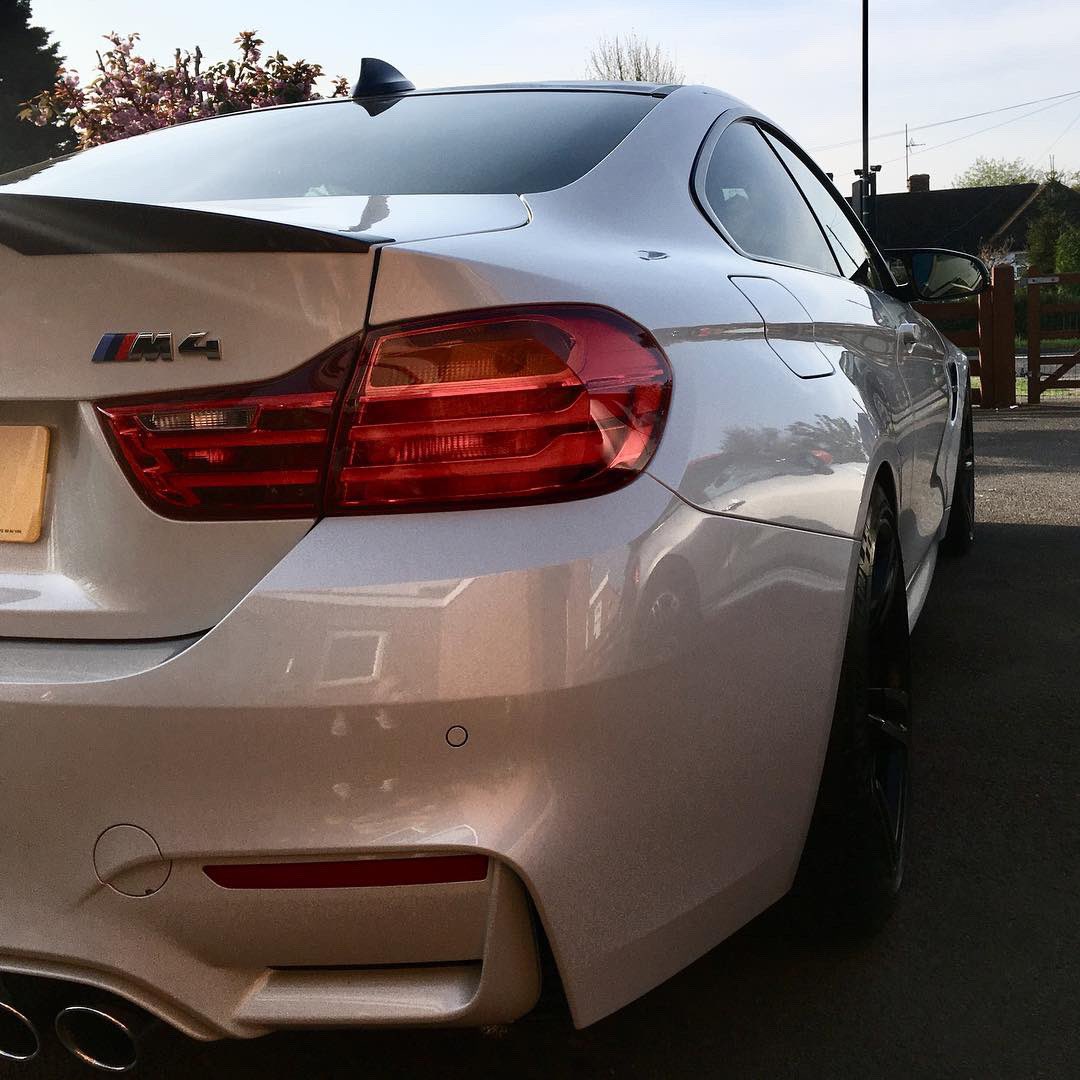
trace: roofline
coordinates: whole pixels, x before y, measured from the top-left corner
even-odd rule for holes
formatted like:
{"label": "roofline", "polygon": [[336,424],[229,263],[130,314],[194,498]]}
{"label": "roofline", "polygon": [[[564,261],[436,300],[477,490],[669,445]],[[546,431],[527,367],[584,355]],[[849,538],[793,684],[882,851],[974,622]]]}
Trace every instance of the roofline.
{"label": "roofline", "polygon": [[[600,92],[664,98],[683,88],[683,84],[622,83],[593,81],[556,81],[550,82],[516,83],[429,88],[357,98],[350,96],[323,97],[194,118],[168,127],[179,127],[253,113],[275,111],[341,103],[360,104],[374,102],[390,102],[415,97],[472,93],[547,92]],[[140,134],[152,134],[160,128]]]}
{"label": "roofline", "polygon": [[575,81],[541,82],[467,85],[429,88],[355,98],[351,96],[316,98],[199,118],[189,123],[255,112],[273,111],[345,102],[388,101],[415,97],[458,94],[526,92],[588,92],[613,93],[664,98],[682,88],[684,84],[657,84],[626,82]]}
{"label": "roofline", "polygon": [[1041,185],[1036,182],[1026,183],[957,188],[953,187],[945,187],[935,188],[928,191],[909,191],[883,192],[878,194],[877,199],[898,198],[904,198],[908,196],[953,196],[960,192],[968,193],[979,192],[999,192],[1024,188],[1038,189]]}
{"label": "roofline", "polygon": [[663,84],[636,82],[584,80],[580,81],[560,80],[552,81],[488,84],[476,84],[419,89],[389,96],[420,96],[461,93],[552,91],[572,92],[576,91],[618,93],[664,97],[680,88],[681,84]]}
{"label": "roofline", "polygon": [[1036,188],[1022,204],[997,230],[986,242],[989,246],[1001,239],[1007,230],[1027,211],[1049,186],[1047,180],[1037,184]]}

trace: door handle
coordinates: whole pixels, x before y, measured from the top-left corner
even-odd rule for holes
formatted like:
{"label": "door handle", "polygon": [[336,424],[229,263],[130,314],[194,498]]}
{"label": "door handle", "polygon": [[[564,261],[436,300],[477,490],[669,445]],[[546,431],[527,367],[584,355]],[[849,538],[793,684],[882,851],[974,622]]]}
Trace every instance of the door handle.
{"label": "door handle", "polygon": [[909,322],[902,322],[898,329],[898,334],[900,343],[907,351],[911,351],[922,339],[922,329],[917,323]]}

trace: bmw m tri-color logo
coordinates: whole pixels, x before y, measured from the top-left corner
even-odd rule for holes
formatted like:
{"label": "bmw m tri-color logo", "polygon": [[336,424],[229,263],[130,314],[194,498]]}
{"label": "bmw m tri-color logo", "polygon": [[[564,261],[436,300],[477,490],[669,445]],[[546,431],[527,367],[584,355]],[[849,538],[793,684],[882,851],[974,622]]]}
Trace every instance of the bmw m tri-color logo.
{"label": "bmw m tri-color logo", "polygon": [[103,335],[91,359],[93,363],[154,361],[170,362],[178,358],[195,357],[217,361],[221,360],[221,348],[219,339],[209,337],[206,331],[189,333],[175,347],[172,333],[141,332],[109,333]]}

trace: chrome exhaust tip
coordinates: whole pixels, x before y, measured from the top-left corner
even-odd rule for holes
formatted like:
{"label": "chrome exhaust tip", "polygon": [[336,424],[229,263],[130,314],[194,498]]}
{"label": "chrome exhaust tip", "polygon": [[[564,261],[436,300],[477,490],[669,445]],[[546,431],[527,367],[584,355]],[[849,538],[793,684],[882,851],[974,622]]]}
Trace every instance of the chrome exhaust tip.
{"label": "chrome exhaust tip", "polygon": [[108,1004],[99,1006],[91,1005],[72,1005],[62,1010],[56,1017],[55,1031],[62,1045],[80,1061],[100,1071],[123,1074],[132,1070],[138,1065],[141,1037],[155,1023],[152,1017],[125,1006]]}
{"label": "chrome exhaust tip", "polygon": [[28,1062],[35,1058],[41,1049],[40,1039],[36,1028],[32,1021],[11,1002],[7,998],[0,986],[0,1060],[19,1062]]}

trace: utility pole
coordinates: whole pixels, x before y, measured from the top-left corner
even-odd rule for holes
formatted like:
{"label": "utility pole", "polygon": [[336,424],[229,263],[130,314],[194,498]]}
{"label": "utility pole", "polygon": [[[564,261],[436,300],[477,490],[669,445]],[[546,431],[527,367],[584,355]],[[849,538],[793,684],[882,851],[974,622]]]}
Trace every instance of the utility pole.
{"label": "utility pole", "polygon": [[860,214],[864,226],[870,231],[872,221],[871,190],[869,118],[869,0],[863,0],[862,9],[862,155]]}
{"label": "utility pole", "polygon": [[862,0],[862,168],[855,170],[855,174],[858,178],[852,189],[852,199],[859,217],[867,232],[873,237],[875,230],[875,203],[877,175],[881,170],[881,165],[870,166],[869,105],[869,0]]}

